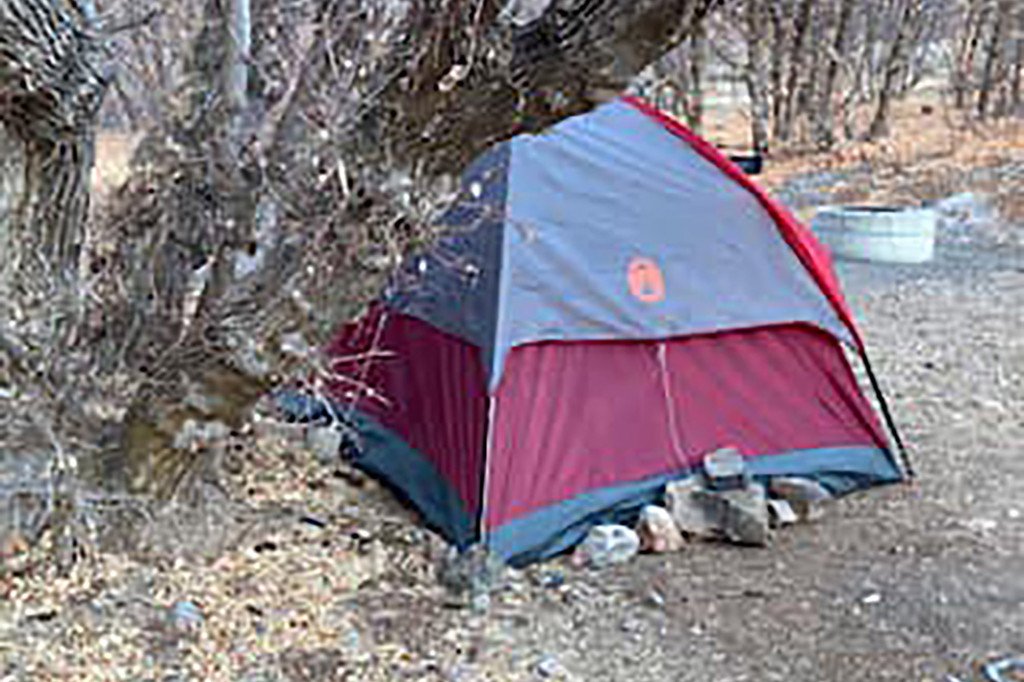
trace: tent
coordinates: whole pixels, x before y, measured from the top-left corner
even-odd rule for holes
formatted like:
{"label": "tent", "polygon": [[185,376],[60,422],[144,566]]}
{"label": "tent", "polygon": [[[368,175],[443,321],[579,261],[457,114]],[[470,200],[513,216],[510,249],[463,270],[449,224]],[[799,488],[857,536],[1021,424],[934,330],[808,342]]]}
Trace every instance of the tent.
{"label": "tent", "polygon": [[464,175],[465,198],[443,218],[448,234],[426,252],[410,259],[368,315],[342,329],[330,350],[340,379],[332,389],[359,433],[357,464],[385,481],[420,512],[426,521],[461,548],[481,542],[507,562],[519,565],[560,552],[578,542],[592,524],[628,515],[663,494],[665,483],[698,467],[705,453],[727,445],[741,450],[754,476],[797,475],[813,478],[837,495],[904,478],[883,425],[859,387],[844,347],[865,358],[864,346],[826,253],[811,234],[708,143],[637,99],[624,98],[562,122],[541,135],[522,135],[495,147],[474,162]]}

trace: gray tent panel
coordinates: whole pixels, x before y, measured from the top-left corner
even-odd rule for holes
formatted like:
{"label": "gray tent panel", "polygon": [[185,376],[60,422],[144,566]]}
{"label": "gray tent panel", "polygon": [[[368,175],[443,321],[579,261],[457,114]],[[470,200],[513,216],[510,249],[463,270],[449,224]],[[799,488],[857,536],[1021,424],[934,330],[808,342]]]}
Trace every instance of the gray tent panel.
{"label": "gray tent panel", "polygon": [[[582,117],[573,118],[538,136],[521,136],[512,142],[497,346],[492,365],[492,385],[498,384],[505,355],[512,346],[545,340],[651,339],[792,322],[812,323],[849,342],[850,334],[818,286],[779,233],[775,223],[756,198],[670,132],[624,102],[614,102]],[[654,288],[645,292],[645,279]]]}

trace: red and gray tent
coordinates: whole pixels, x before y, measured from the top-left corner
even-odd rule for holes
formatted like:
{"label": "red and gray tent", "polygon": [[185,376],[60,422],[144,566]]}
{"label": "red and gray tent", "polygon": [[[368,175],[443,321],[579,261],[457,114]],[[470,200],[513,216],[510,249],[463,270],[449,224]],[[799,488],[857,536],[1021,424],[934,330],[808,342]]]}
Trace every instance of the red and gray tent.
{"label": "red and gray tent", "polygon": [[563,122],[542,135],[522,135],[485,153],[465,173],[466,198],[444,219],[451,232],[428,252],[412,259],[369,315],[343,329],[331,350],[340,380],[334,396],[346,405],[359,433],[358,464],[390,484],[419,510],[428,522],[461,548],[481,541],[505,560],[517,565],[562,551],[578,541],[591,525],[627,514],[662,494],[665,483],[698,467],[704,454],[726,445],[740,449],[754,476],[796,475],[814,478],[836,494],[903,479],[885,431],[859,388],[843,347],[867,357],[827,255],[810,233],[709,144],[638,100],[622,99]]}

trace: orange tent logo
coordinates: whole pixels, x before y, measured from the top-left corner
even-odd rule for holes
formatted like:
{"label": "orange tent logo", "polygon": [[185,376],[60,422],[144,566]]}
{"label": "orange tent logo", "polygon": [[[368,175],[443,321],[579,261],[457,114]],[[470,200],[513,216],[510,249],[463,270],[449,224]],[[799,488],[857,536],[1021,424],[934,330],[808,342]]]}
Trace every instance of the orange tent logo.
{"label": "orange tent logo", "polygon": [[661,270],[654,260],[642,257],[636,257],[631,260],[628,269],[628,283],[630,293],[641,302],[648,303],[656,303],[665,299],[665,281]]}

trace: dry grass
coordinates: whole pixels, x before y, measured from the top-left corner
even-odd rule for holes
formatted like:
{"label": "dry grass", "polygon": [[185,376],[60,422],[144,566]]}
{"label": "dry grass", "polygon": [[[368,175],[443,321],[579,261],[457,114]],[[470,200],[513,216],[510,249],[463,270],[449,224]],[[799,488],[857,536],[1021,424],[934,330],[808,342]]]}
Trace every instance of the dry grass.
{"label": "dry grass", "polygon": [[[890,136],[879,141],[845,140],[828,153],[797,146],[779,150],[772,155],[757,181],[771,190],[777,189],[794,176],[815,171],[870,168],[871,182],[829,188],[839,202],[906,205],[940,198],[957,192],[974,191],[993,196],[1003,218],[1017,222],[1024,221],[1024,178],[1009,183],[987,178],[971,171],[1015,164],[1024,165],[1024,119],[1009,119],[981,124],[945,106],[935,93],[923,92],[895,105]],[[749,120],[740,109],[710,110],[704,131],[709,140],[726,149],[744,149],[749,143]],[[865,119],[871,112],[863,110],[858,116]]]}

